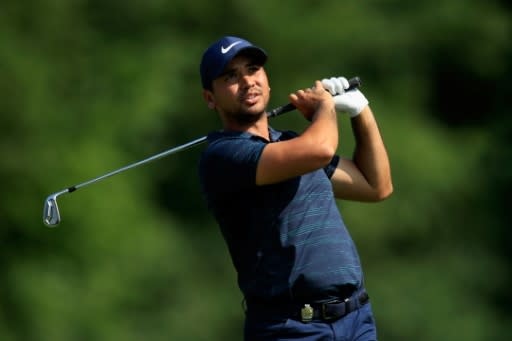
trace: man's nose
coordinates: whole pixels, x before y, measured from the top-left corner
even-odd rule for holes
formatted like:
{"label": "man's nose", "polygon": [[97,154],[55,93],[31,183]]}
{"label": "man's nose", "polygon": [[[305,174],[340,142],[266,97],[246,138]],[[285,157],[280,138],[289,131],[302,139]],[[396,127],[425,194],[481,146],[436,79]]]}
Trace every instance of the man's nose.
{"label": "man's nose", "polygon": [[247,73],[241,76],[241,83],[246,86],[250,86],[254,85],[254,77],[251,75]]}

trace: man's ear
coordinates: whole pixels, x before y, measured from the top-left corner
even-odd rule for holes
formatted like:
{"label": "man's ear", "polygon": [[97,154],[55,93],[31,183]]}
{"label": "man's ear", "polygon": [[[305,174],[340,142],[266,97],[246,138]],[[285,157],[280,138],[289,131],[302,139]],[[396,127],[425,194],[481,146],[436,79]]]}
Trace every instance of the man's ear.
{"label": "man's ear", "polygon": [[209,109],[215,109],[215,100],[213,94],[210,90],[204,89],[203,90],[203,97],[207,103]]}

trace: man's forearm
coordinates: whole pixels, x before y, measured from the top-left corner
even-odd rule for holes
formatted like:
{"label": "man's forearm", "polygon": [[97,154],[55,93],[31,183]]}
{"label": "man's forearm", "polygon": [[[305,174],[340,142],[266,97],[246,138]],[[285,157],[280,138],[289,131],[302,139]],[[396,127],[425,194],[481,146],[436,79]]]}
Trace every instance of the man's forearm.
{"label": "man's forearm", "polygon": [[313,116],[311,125],[306,128],[302,135],[302,137],[311,139],[313,145],[317,147],[323,147],[331,151],[332,154],[329,158],[336,153],[338,142],[338,132],[337,115],[333,107],[329,105],[321,105],[314,116]]}
{"label": "man's forearm", "polygon": [[376,121],[374,116],[369,106],[366,106],[360,114],[351,119],[352,127],[356,143],[353,160],[371,187],[377,190],[383,198],[387,196],[392,192],[392,186],[390,166],[387,152]]}

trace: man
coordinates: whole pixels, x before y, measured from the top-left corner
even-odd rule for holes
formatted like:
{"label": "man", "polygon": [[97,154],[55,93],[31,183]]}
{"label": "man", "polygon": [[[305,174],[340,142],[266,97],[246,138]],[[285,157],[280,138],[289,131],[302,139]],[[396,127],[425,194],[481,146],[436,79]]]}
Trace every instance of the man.
{"label": "man", "polygon": [[[203,54],[200,69],[204,97],[209,108],[216,110],[223,124],[223,130],[208,134],[208,145],[201,158],[199,168],[201,184],[208,203],[221,229],[238,275],[238,283],[246,302],[245,340],[376,340],[376,331],[368,296],[363,284],[363,275],[357,251],[337,208],[335,198],[363,201],[380,201],[392,194],[392,186],[388,157],[374,117],[365,97],[359,90],[346,91],[349,82],[343,77],[316,81],[313,87],[290,94],[289,99],[310,123],[300,135],[289,131],[278,131],[270,127],[265,110],[269,101],[270,89],[264,66],[268,56],[264,50],[241,38],[227,36],[212,44]],[[352,161],[335,155],[339,143],[336,111],[349,113],[351,118],[356,145]]]}

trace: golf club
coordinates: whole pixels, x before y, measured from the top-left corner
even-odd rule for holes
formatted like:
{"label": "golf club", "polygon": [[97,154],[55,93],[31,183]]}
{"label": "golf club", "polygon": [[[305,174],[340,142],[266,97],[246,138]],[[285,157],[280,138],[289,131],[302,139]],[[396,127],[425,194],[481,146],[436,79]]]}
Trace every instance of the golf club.
{"label": "golf club", "polygon": [[[63,194],[75,192],[78,189],[89,185],[125,171],[170,155],[187,149],[205,142],[208,136],[204,136],[170,149],[150,157],[110,172],[90,180],[83,182],[52,194],[47,197],[44,204],[43,215],[43,222],[49,227],[55,227],[60,223],[61,219],[57,201],[57,197]],[[294,110],[295,106],[290,103],[271,110],[267,113],[268,117],[274,117],[285,113]],[[361,83],[359,77],[355,77],[349,80],[349,87],[347,91],[354,89],[360,86]]]}

